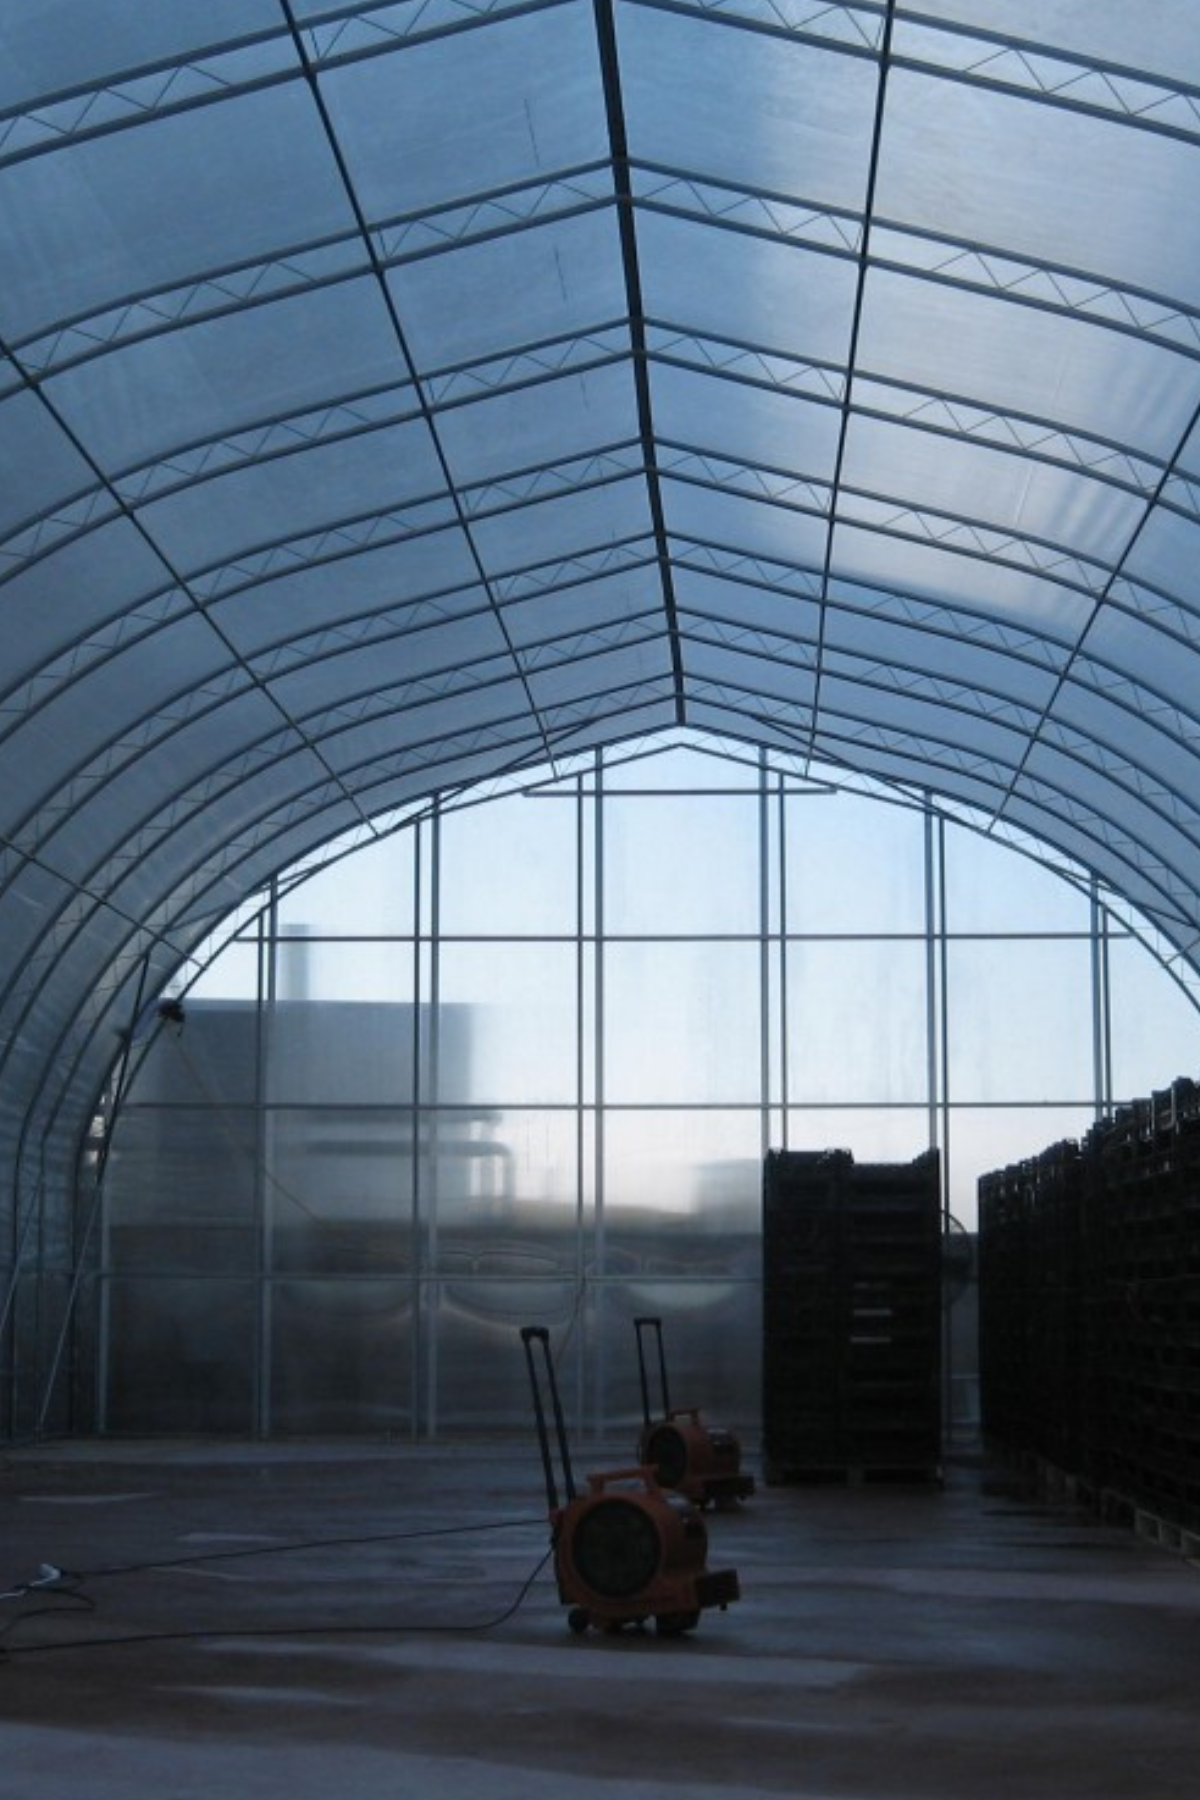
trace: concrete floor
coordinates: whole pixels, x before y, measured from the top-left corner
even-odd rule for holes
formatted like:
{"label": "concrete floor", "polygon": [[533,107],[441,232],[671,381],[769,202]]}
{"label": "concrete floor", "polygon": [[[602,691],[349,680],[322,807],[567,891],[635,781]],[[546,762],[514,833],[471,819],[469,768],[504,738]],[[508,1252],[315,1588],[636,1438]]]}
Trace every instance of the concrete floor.
{"label": "concrete floor", "polygon": [[[537,1447],[237,1446],[183,1444],[57,1446],[0,1457],[0,1580],[10,1591],[0,1603],[1,1800],[213,1800],[455,1796],[465,1800],[680,1800],[781,1795],[827,1800],[1171,1800],[1200,1792],[1200,1568],[1125,1531],[1031,1497],[1009,1472],[967,1452],[949,1461],[945,1487],[762,1488],[738,1510],[707,1513],[710,1567],[736,1567],[743,1597],[681,1639],[638,1633],[571,1635],[547,1565],[548,1529]],[[577,1454],[577,1474],[627,1460],[621,1452]]]}

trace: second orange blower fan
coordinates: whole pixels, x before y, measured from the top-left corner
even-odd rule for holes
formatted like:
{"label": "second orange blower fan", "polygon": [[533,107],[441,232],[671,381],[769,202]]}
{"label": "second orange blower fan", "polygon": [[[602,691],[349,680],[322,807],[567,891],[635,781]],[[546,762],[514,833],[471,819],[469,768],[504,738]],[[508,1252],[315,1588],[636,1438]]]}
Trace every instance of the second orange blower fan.
{"label": "second orange blower fan", "polygon": [[[708,1504],[729,1505],[754,1493],[754,1477],[741,1469],[741,1440],[729,1429],[707,1425],[698,1409],[673,1409],[670,1405],[661,1318],[640,1316],[635,1321],[644,1422],[637,1449],[638,1461],[653,1468],[660,1484],[703,1507]],[[652,1417],[645,1348],[645,1334],[652,1331],[656,1341],[662,1412],[658,1419]]]}

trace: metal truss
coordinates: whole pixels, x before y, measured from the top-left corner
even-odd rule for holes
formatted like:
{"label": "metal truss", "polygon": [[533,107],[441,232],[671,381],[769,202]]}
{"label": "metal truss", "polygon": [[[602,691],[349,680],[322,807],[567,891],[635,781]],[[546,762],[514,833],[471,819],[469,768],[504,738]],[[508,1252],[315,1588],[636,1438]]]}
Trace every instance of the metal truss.
{"label": "metal truss", "polygon": [[468,30],[564,5],[568,0],[387,0],[381,3],[334,6],[306,17],[303,31],[298,30],[284,1],[279,25],[201,48],[189,57],[153,62],[111,74],[104,82],[80,85],[32,104],[0,109],[0,167],[188,111],[298,79],[297,42],[317,67],[329,68],[391,52],[406,43]]}
{"label": "metal truss", "polygon": [[[897,8],[894,39],[889,52],[893,66],[985,88],[1188,140],[1200,141],[1200,88],[1108,61],[921,11],[907,5]],[[883,55],[887,4],[823,5],[790,0],[628,0],[644,8],[671,12],[877,58]]]}
{"label": "metal truss", "polygon": [[1142,129],[1200,143],[1200,88],[1062,49],[1018,39],[1011,35],[905,11],[900,16],[899,39],[892,49],[896,66],[946,77]]}

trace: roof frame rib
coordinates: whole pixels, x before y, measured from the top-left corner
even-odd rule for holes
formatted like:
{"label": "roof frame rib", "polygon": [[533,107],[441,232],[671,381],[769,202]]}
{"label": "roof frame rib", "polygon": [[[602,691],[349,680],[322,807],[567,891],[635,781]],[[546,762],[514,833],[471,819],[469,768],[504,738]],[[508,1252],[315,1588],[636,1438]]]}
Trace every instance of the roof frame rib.
{"label": "roof frame rib", "polygon": [[653,535],[658,551],[664,618],[676,689],[676,722],[682,724],[685,718],[684,676],[677,624],[676,607],[657,456],[651,389],[647,364],[646,329],[629,156],[613,0],[592,0],[611,158],[627,309],[637,416]]}

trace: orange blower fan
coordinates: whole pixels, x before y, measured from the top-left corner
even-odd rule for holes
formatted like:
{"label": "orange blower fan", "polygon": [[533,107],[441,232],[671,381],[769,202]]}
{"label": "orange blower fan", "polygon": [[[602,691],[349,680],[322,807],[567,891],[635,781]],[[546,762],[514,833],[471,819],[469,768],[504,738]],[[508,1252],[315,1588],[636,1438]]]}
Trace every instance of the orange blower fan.
{"label": "orange blower fan", "polygon": [[[576,1491],[546,1327],[528,1326],[521,1329],[532,1392],[547,1493],[559,1597],[568,1608],[567,1623],[579,1635],[591,1628],[614,1632],[628,1625],[643,1627],[652,1618],[660,1635],[676,1636],[695,1628],[704,1609],[726,1606],[741,1596],[736,1570],[707,1570],[707,1532],[699,1511],[682,1496],[665,1492],[650,1469],[642,1466],[589,1475],[586,1493]],[[549,1391],[565,1498],[560,1499],[542,1390]],[[540,1366],[534,1348],[540,1345]]]}
{"label": "orange blower fan", "polygon": [[[643,1316],[635,1320],[644,1422],[637,1449],[639,1463],[653,1467],[661,1485],[702,1507],[708,1504],[728,1505],[752,1495],[755,1489],[754,1477],[741,1469],[741,1442],[731,1430],[707,1425],[697,1409],[672,1409],[670,1405],[661,1318]],[[652,1418],[644,1334],[651,1329],[655,1334],[663,1416],[656,1420]]]}

